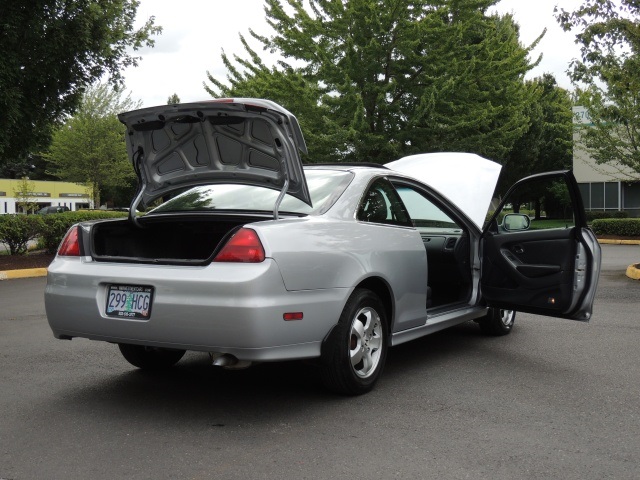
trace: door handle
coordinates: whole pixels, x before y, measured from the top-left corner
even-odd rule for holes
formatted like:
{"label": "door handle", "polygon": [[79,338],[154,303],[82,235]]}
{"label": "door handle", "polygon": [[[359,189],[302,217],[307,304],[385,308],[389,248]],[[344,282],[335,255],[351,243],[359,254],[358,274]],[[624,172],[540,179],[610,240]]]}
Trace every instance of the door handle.
{"label": "door handle", "polygon": [[517,245],[513,247],[513,249],[514,253],[519,254],[520,254],[524,253],[524,249],[521,245]]}

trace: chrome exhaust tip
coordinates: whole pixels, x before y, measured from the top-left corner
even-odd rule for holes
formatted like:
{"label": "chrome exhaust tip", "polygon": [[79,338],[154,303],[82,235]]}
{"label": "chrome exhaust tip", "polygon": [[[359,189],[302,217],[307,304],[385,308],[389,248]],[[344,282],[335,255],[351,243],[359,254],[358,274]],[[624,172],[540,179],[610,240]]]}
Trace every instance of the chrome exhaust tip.
{"label": "chrome exhaust tip", "polygon": [[252,365],[252,362],[244,360],[237,359],[234,355],[228,354],[214,354],[210,353],[212,360],[212,365],[215,366],[233,370],[247,368]]}

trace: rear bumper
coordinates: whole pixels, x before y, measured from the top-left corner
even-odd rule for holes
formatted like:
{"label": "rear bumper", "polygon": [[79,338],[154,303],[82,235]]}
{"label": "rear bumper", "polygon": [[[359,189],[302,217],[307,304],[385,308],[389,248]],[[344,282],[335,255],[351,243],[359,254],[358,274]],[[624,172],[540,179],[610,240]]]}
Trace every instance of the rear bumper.
{"label": "rear bumper", "polygon": [[[80,337],[103,341],[233,354],[241,360],[264,361],[319,357],[322,341],[337,321],[350,292],[345,288],[298,291],[286,291],[277,263],[270,259],[258,264],[214,264],[204,267],[188,267],[103,263],[88,261],[82,258],[56,258],[49,268],[45,299],[47,317],[55,338]],[[110,317],[104,312],[109,284],[145,285],[155,288],[150,319],[142,320]],[[303,320],[285,321],[282,315],[287,312],[304,312]]]}

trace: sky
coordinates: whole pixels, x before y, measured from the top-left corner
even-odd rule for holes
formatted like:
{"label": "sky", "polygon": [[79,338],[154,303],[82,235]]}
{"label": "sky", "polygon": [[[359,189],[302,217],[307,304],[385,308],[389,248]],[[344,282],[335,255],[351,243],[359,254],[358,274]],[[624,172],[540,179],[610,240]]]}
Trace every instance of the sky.
{"label": "sky", "polygon": [[[141,0],[137,16],[138,25],[154,15],[156,24],[163,27],[163,34],[157,37],[155,47],[141,49],[135,54],[142,57],[137,67],[128,68],[124,73],[126,88],[132,99],[141,101],[143,107],[166,104],[169,96],[176,92],[182,102],[187,102],[210,99],[210,95],[204,90],[203,82],[207,81],[207,70],[222,81],[226,76],[226,70],[221,59],[221,51],[225,51],[228,56],[235,54],[245,56],[238,35],[243,34],[257,52],[262,52],[260,44],[250,37],[249,28],[259,34],[268,36],[271,30],[265,19],[263,0]],[[499,14],[512,13],[520,28],[520,40],[527,47],[547,28],[547,33],[533,53],[532,61],[542,54],[542,62],[530,72],[527,78],[536,77],[548,72],[554,74],[560,86],[568,89],[572,87],[565,71],[572,59],[579,57],[579,50],[574,42],[574,34],[562,32],[553,15],[555,5],[566,10],[573,10],[581,4],[582,0],[501,0],[496,7]],[[263,60],[267,65],[271,64],[268,56]]]}

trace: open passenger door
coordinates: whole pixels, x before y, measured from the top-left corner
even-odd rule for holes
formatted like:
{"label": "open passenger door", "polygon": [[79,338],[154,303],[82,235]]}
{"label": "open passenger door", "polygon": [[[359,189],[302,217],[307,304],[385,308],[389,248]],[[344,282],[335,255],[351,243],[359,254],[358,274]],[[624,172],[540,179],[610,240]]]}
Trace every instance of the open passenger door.
{"label": "open passenger door", "polygon": [[510,189],[484,229],[481,239],[481,287],[482,295],[488,306],[556,317],[585,321],[590,320],[600,269],[601,251],[595,235],[587,226],[582,202],[576,181],[572,173],[567,171],[534,175],[519,181]]}

